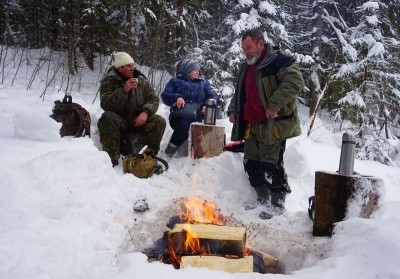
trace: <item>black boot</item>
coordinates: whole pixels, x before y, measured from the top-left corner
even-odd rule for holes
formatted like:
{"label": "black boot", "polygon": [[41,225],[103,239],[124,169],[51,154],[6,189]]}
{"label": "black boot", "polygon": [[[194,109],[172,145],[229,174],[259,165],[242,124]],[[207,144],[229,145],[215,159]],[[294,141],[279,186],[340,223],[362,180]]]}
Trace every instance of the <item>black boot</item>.
{"label": "black boot", "polygon": [[265,210],[260,213],[259,216],[262,219],[270,219],[275,215],[272,210],[271,205],[272,201],[270,203],[270,197],[272,200],[272,197],[273,193],[266,187],[263,187],[262,191],[261,189],[260,192],[260,199],[257,200],[265,207]]}
{"label": "black boot", "polygon": [[279,215],[283,213],[285,209],[285,205],[286,193],[281,193],[271,192],[271,205],[274,209],[275,210],[277,215]]}
{"label": "black boot", "polygon": [[269,202],[270,197],[270,193],[269,189],[265,186],[259,186],[261,187],[256,187],[254,188],[257,194],[257,201],[261,204],[263,205]]}
{"label": "black boot", "polygon": [[118,159],[111,159],[112,165],[112,167],[114,167],[119,164]]}

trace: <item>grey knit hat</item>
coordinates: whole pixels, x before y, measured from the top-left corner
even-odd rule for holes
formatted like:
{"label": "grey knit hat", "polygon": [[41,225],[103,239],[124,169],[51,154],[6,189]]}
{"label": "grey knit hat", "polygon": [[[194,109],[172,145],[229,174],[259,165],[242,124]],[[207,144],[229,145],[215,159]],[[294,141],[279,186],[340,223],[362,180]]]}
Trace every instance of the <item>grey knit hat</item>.
{"label": "grey knit hat", "polygon": [[200,69],[200,67],[199,63],[193,60],[189,59],[182,59],[177,65],[177,76],[187,75],[192,71],[198,69]]}

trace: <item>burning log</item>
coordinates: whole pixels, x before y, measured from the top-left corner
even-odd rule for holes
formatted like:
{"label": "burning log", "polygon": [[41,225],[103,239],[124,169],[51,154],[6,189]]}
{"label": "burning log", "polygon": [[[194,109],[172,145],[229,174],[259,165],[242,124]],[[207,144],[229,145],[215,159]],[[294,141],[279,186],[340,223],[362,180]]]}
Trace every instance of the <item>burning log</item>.
{"label": "burning log", "polygon": [[253,256],[247,256],[243,258],[233,259],[215,256],[183,256],[181,260],[180,268],[182,269],[189,266],[194,267],[206,267],[212,270],[222,270],[233,273],[236,272],[253,272]]}
{"label": "burning log", "polygon": [[154,252],[150,251],[146,251],[148,255],[158,259],[161,262],[171,264],[177,269],[189,266],[196,267],[205,267],[216,270],[223,270],[229,272],[262,272],[266,273],[267,268],[275,266],[279,261],[269,254],[256,250],[251,246],[246,244],[247,235],[245,227],[237,227],[225,226],[226,217],[219,212],[214,203],[206,201],[202,201],[197,198],[191,198],[189,199],[180,199],[178,202],[180,209],[179,215],[172,217],[166,226],[172,230],[165,232],[163,238],[158,241]]}
{"label": "burning log", "polygon": [[267,253],[254,249],[251,245],[247,244],[246,247],[250,252],[250,254],[254,256],[256,259],[256,257],[260,258],[263,265],[262,268],[269,267],[275,267],[279,261],[278,259],[274,257]]}
{"label": "burning log", "polygon": [[173,250],[175,254],[190,253],[198,254],[223,255],[229,254],[242,258],[245,252],[246,236],[246,228],[242,227],[237,227],[221,226],[210,224],[176,224],[173,230],[168,233],[168,246]]}

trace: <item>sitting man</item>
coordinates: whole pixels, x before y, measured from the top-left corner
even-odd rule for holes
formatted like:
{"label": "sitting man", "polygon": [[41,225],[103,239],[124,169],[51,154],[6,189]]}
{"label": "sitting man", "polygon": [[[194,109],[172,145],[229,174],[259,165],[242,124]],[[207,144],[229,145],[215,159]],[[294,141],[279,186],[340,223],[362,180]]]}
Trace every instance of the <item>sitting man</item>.
{"label": "sitting man", "polygon": [[156,114],[159,104],[159,97],[155,94],[154,90],[145,76],[139,71],[134,68],[134,60],[130,55],[124,52],[117,52],[115,55],[115,61],[114,66],[109,69],[107,75],[101,80],[100,91],[100,104],[104,112],[98,122],[98,126],[100,134],[100,141],[104,150],[109,154],[113,166],[118,165],[118,161],[121,151],[121,143],[127,134],[134,132],[140,135],[143,140],[143,145],[147,145],[156,155],[160,148],[160,143],[166,127],[166,122],[164,118]]}

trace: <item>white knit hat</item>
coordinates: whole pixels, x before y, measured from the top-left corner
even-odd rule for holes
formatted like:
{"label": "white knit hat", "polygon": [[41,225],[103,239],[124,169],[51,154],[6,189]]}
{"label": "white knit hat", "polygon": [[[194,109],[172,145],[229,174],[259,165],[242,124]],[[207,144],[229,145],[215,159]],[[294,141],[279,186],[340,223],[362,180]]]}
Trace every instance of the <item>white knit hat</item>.
{"label": "white knit hat", "polygon": [[125,52],[117,52],[115,55],[115,62],[114,64],[115,68],[118,68],[125,65],[129,64],[133,64],[134,62],[133,58],[127,53]]}

